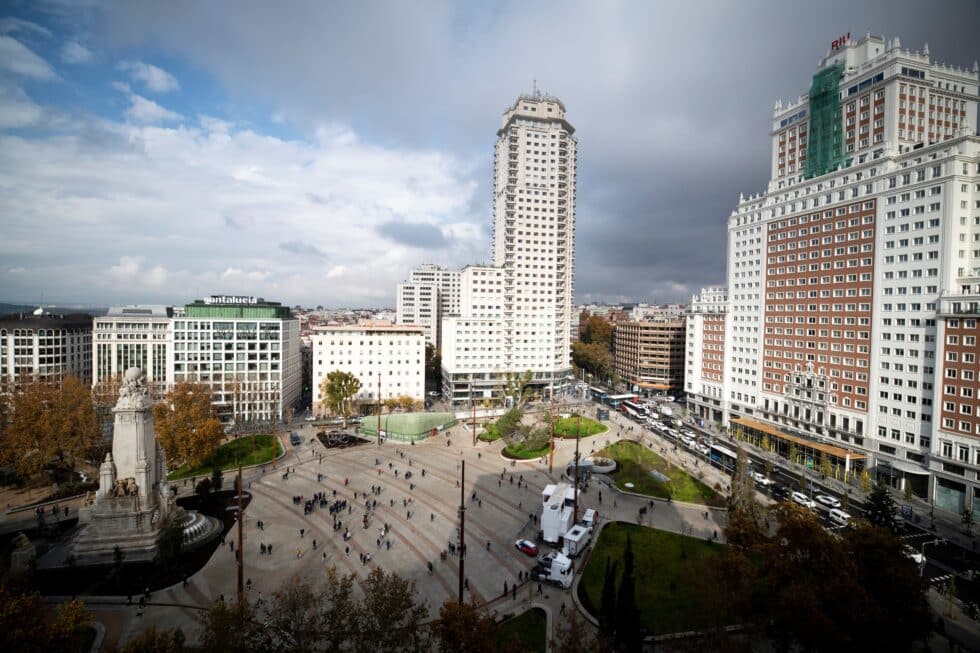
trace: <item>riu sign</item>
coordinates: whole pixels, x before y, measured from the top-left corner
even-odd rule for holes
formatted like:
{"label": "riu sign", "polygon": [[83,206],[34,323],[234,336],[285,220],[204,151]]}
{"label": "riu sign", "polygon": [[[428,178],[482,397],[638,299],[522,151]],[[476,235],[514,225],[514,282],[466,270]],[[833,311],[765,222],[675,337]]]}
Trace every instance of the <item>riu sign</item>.
{"label": "riu sign", "polygon": [[850,39],[850,31],[846,34],[842,35],[836,39],[832,41],[831,48],[833,50],[837,50],[843,47]]}

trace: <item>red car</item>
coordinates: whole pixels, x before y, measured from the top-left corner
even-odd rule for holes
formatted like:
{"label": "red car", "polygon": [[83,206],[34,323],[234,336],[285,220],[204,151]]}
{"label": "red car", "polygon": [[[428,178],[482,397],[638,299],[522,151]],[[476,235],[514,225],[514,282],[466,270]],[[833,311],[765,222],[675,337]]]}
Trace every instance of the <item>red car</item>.
{"label": "red car", "polygon": [[532,542],[524,539],[515,541],[515,548],[516,548],[523,553],[529,556],[537,556],[539,551],[538,547]]}

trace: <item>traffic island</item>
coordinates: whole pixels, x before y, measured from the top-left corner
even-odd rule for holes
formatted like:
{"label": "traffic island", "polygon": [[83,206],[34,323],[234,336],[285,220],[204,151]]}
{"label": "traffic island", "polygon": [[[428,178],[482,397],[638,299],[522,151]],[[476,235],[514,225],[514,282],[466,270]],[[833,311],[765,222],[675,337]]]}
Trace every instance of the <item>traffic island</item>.
{"label": "traffic island", "polygon": [[635,441],[629,440],[620,440],[597,452],[596,456],[613,460],[617,465],[616,470],[608,475],[615,486],[622,491],[658,498],[700,504],[712,507],[726,507],[726,499],[717,491],[691,475],[675,464],[671,464],[664,458]]}

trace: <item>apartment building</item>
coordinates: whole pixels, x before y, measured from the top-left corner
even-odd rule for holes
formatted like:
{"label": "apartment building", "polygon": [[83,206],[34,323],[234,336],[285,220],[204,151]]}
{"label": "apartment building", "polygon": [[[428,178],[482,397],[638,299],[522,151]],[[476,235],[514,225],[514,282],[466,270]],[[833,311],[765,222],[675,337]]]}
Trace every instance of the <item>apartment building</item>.
{"label": "apartment building", "polygon": [[87,380],[92,375],[92,316],[85,314],[56,315],[44,313],[39,309],[31,314],[13,314],[0,317],[0,379],[12,380],[22,376],[53,376],[72,374]]}
{"label": "apartment building", "polygon": [[397,285],[396,323],[422,326],[427,344],[441,348],[442,318],[458,315],[460,311],[460,271],[447,269],[431,264],[424,264],[411,271],[409,281]]}
{"label": "apartment building", "polygon": [[[926,47],[920,53],[902,49],[899,41],[868,35],[855,42],[846,38],[822,59],[808,93],[790,104],[777,103],[772,122],[772,177],[764,193],[741,198],[728,223],[728,298],[724,337],[725,357],[720,412],[733,433],[843,477],[866,470],[878,480],[935,501],[936,507],[958,513],[967,506],[980,514],[980,433],[976,432],[973,358],[961,343],[970,336],[980,283],[980,142],[976,135],[978,65],[968,71],[933,62]],[[702,370],[691,386],[717,387],[708,370]]]}
{"label": "apartment building", "polygon": [[652,395],[680,393],[684,387],[685,343],[686,321],[682,318],[655,318],[641,321],[628,321],[617,324],[613,336],[614,368],[619,377],[636,392]]}
{"label": "apartment building", "polygon": [[316,327],[312,338],[313,354],[313,413],[324,416],[329,412],[322,404],[323,394],[320,386],[331,371],[341,371],[354,375],[361,382],[361,388],[352,400],[359,404],[375,404],[380,400],[407,395],[418,401],[424,401],[425,385],[425,336],[422,328],[414,325],[391,324],[391,322],[363,320],[355,325],[329,326]]}
{"label": "apartment building", "polygon": [[[467,403],[474,392],[503,392],[508,375],[531,372],[534,384],[546,395],[552,388],[563,393],[572,383],[571,347],[573,306],[576,155],[577,143],[572,125],[566,120],[562,101],[537,92],[521,96],[504,112],[494,151],[493,266],[502,270],[502,303],[500,328],[503,345],[498,369],[468,372],[470,362],[460,357],[467,352],[456,346],[452,357],[443,352],[444,393],[456,405]],[[459,321],[443,320],[443,337],[457,341],[460,337],[447,335],[449,327],[466,328]],[[459,318],[471,317],[474,312],[461,293]]]}
{"label": "apartment building", "polygon": [[724,422],[725,336],[727,324],[728,296],[726,287],[707,287],[701,289],[700,294],[693,296],[686,319],[685,389],[689,410],[696,416],[713,423]]}

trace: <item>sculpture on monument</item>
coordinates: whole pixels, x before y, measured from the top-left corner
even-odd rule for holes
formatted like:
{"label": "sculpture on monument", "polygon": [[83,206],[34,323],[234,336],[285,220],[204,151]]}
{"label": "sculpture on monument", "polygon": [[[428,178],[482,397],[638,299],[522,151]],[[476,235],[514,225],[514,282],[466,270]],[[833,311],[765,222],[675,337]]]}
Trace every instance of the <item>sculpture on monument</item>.
{"label": "sculpture on monument", "polygon": [[127,553],[128,559],[152,558],[156,550],[156,537],[163,523],[171,516],[184,526],[185,543],[205,541],[220,531],[220,522],[214,518],[187,512],[178,507],[166,479],[165,455],[155,437],[151,400],[147,391],[145,371],[131,367],[125,373],[118,400],[114,408],[114,425],[111,451],[100,466],[99,488],[93,501],[80,511],[80,521],[87,524],[75,541],[74,553],[81,561],[87,557],[94,560],[111,556],[116,546]]}

